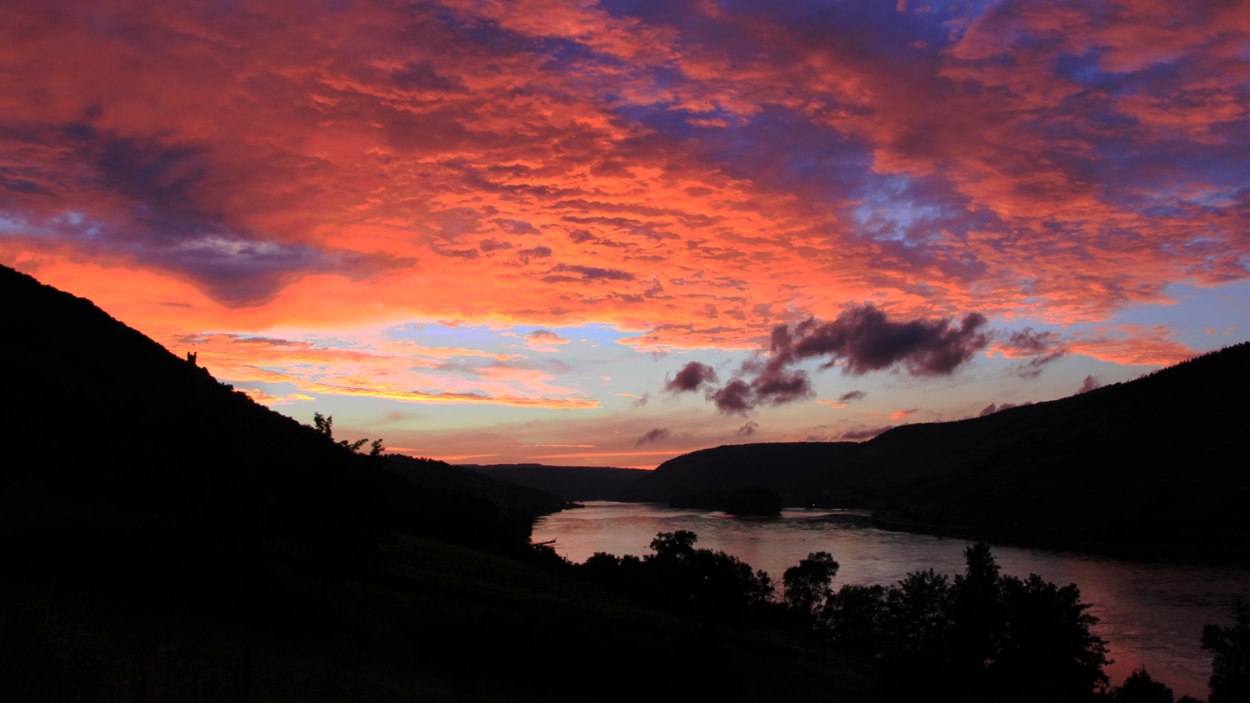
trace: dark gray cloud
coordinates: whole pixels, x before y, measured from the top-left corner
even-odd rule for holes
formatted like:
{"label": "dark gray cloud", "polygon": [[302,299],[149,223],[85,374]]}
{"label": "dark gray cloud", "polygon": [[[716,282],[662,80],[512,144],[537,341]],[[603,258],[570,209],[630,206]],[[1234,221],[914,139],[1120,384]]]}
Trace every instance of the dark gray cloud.
{"label": "dark gray cloud", "polygon": [[1101,382],[1093,375],[1087,375],[1084,379],[1080,387],[1077,392],[1077,394],[1082,394],[1096,389],[1102,386]]}
{"label": "dark gray cloud", "polygon": [[751,382],[751,388],[755,402],[779,405],[810,397],[814,394],[809,376],[805,370],[794,370],[788,371],[767,369]]}
{"label": "dark gray cloud", "polygon": [[989,334],[983,329],[987,319],[979,313],[970,313],[958,324],[946,319],[892,322],[885,313],[871,304],[851,307],[832,321],[824,322],[811,318],[801,322],[777,327],[772,331],[769,367],[775,369],[813,358],[825,358],[824,368],[841,362],[846,373],[854,375],[901,366],[912,375],[943,375],[951,373],[989,343]]}
{"label": "dark gray cloud", "polygon": [[542,280],[549,283],[585,281],[619,281],[634,280],[634,275],[625,271],[613,269],[578,265],[556,264]]}
{"label": "dark gray cloud", "polygon": [[736,434],[739,436],[752,436],[758,432],[759,426],[755,421],[748,421],[737,430]]}
{"label": "dark gray cloud", "polygon": [[[895,322],[871,304],[851,307],[833,321],[825,322],[813,318],[773,328],[768,352],[747,361],[732,380],[722,388],[707,390],[707,396],[722,413],[746,413],[759,404],[779,405],[811,397],[814,393],[808,372],[793,366],[810,359],[823,359],[821,370],[840,363],[845,374],[861,375],[870,371],[898,368],[917,376],[950,374],[989,344],[992,335],[985,330],[986,318],[978,313],[969,313],[960,322],[944,319]],[[861,399],[866,394],[854,389],[843,395],[839,402]]]}
{"label": "dark gray cloud", "polygon": [[[384,269],[411,266],[413,259],[319,247],[271,237],[229,217],[223,205],[226,190],[209,148],[159,137],[126,137],[82,123],[45,127],[30,139],[50,139],[62,146],[83,169],[82,182],[118,200],[124,207],[114,212],[74,212],[36,222],[42,244],[61,239],[87,255],[120,257],[184,276],[219,303],[234,307],[256,305],[266,302],[287,285],[305,275],[332,271],[355,279]],[[16,211],[8,216],[23,222],[27,215]]]}
{"label": "dark gray cloud", "polygon": [[645,392],[633,400],[632,405],[635,407],[641,407],[646,406],[649,401],[650,397],[650,392]]}
{"label": "dark gray cloud", "polygon": [[583,229],[578,229],[569,233],[569,237],[573,242],[581,244],[592,244],[614,248],[628,248],[632,245],[626,242],[621,242],[604,238],[597,237],[588,231]]}
{"label": "dark gray cloud", "polygon": [[1022,378],[1030,379],[1039,377],[1044,369],[1046,365],[1060,358],[1066,354],[1066,350],[1059,350],[1045,355],[1038,356],[1018,364],[1013,368],[1013,373]]}
{"label": "dark gray cloud", "polygon": [[1048,364],[1066,355],[1067,350],[1058,334],[1053,332],[1041,331],[1027,328],[1010,333],[1001,346],[1006,350],[1016,356],[1030,356],[1033,357],[1014,366],[1013,373],[1022,378],[1037,378]]}
{"label": "dark gray cloud", "polygon": [[1000,405],[994,403],[990,403],[978,413],[978,417],[985,417],[993,414],[1016,406],[1010,403],[1004,403]]}
{"label": "dark gray cloud", "polygon": [[432,242],[430,243],[431,249],[437,254],[446,257],[472,259],[477,258],[479,252],[475,249],[469,248],[455,248],[445,247]]}
{"label": "dark gray cloud", "polygon": [[746,382],[740,379],[733,379],[720,389],[712,389],[708,391],[707,396],[716,406],[719,412],[726,414],[745,414],[754,408],[752,389]]}
{"label": "dark gray cloud", "polygon": [[493,238],[489,238],[480,242],[478,246],[481,251],[489,253],[490,252],[510,249],[512,246],[511,242],[497,240]]}
{"label": "dark gray cloud", "polygon": [[664,428],[655,428],[645,433],[635,441],[635,446],[638,447],[668,439],[671,435],[671,430]]}
{"label": "dark gray cloud", "polygon": [[441,74],[428,64],[409,62],[401,69],[393,71],[390,75],[392,81],[395,86],[405,90],[422,91],[436,91],[441,93],[466,91],[467,87],[459,77]]}
{"label": "dark gray cloud", "polygon": [[518,250],[518,255],[521,260],[526,263],[533,259],[543,258],[547,258],[552,255],[552,251],[549,247],[543,246],[538,246],[530,248]]}
{"label": "dark gray cloud", "polygon": [[846,403],[866,397],[866,392],[859,390],[851,390],[838,397],[838,402],[842,403]]}
{"label": "dark gray cloud", "polygon": [[1004,346],[1017,352],[1037,355],[1047,353],[1061,345],[1060,338],[1057,333],[1044,331],[1036,331],[1029,327],[1019,331],[1015,331],[1009,334]]}
{"label": "dark gray cloud", "polygon": [[696,391],[705,384],[717,382],[718,378],[715,370],[711,367],[696,361],[691,361],[678,371],[674,377],[666,382],[664,390],[673,393],[689,392]]}
{"label": "dark gray cloud", "polygon": [[528,222],[522,220],[508,219],[497,219],[494,223],[513,234],[528,235],[541,234],[540,230]]}

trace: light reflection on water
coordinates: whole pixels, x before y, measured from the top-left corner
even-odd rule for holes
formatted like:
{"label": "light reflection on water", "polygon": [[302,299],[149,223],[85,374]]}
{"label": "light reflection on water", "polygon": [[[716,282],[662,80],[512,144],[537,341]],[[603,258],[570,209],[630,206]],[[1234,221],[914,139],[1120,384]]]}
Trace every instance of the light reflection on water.
{"label": "light reflection on water", "polygon": [[[784,570],[814,551],[829,551],[841,565],[834,584],[892,584],[910,572],[929,568],[952,576],[963,571],[964,540],[884,530],[870,526],[864,514],[849,511],[787,510],[780,519],[737,519],[719,513],[642,504],[590,502],[582,509],[565,511],[540,518],[533,530],[534,541],[556,540],[552,547],[569,560],[580,563],[595,552],[646,555],[651,540],[658,531],[691,530],[699,535],[698,547],[724,551],[770,573],[777,585]],[[1084,554],[993,545],[993,553],[1004,573],[1022,577],[1035,573],[1062,586],[1074,582],[1100,622],[1094,630],[1108,642],[1113,663],[1107,671],[1116,686],[1134,669],[1145,665],[1153,678],[1173,687],[1175,694],[1206,698],[1211,656],[1199,647],[1203,624],[1231,622],[1230,603],[1237,597],[1250,600],[1250,570],[1137,561]]]}

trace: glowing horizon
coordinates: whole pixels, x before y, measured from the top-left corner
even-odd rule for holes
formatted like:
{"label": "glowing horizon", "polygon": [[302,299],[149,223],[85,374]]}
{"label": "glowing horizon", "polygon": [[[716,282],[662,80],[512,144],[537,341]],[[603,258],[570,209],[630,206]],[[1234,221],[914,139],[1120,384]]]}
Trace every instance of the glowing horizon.
{"label": "glowing horizon", "polygon": [[216,376],[302,422],[329,413],[344,437],[378,436],[414,455],[515,463],[662,459],[723,442],[862,439],[898,423],[957,419],[1122,380],[1250,337],[1250,7],[1239,4],[968,2],[772,2],[765,7],[721,2],[366,2],[335,5],[273,0],[231,8],[201,1],[153,6],[133,0],[15,4],[0,31],[0,261],[87,299],[181,355],[192,350]]}

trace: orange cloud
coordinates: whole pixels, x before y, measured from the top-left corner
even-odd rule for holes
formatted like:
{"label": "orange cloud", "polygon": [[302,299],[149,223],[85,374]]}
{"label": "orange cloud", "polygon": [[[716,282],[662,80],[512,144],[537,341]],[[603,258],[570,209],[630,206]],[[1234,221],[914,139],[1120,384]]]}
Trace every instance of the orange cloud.
{"label": "orange cloud", "polygon": [[[421,347],[362,333],[355,346],[315,341],[412,321],[539,329],[512,349],[573,357],[578,346],[548,330],[596,323],[625,333],[624,350],[658,354],[675,349],[758,350],[770,329],[806,318],[835,319],[846,306],[873,304],[902,319],[950,318],[978,311],[991,320],[1104,325],[1126,305],[1164,302],[1169,283],[1208,287],[1247,280],[1244,125],[1250,117],[1249,14],[1238,4],[1125,3],[1110,14],[1091,6],[1010,2],[894,12],[839,12],[785,2],[725,7],[712,3],[639,4],[628,11],[549,0],[322,6],[282,0],[224,9],[219,3],[106,1],[15,4],[0,29],[0,260],[90,299],[176,351],[193,344],[212,371],[231,381],[290,385],[263,400],[313,393],[532,407],[597,408],[592,395],[523,355],[473,349],[473,341]],[[1167,363],[1192,353],[1165,330],[1118,328],[1071,339],[1070,351],[1126,365]]]}
{"label": "orange cloud", "polygon": [[[200,363],[219,377],[236,383],[257,382],[293,384],[305,394],[311,393],[433,403],[476,403],[561,409],[584,409],[598,407],[598,402],[584,397],[573,397],[573,390],[552,383],[549,375],[541,370],[514,366],[464,367],[475,378],[455,380],[437,372],[451,357],[487,358],[499,363],[511,363],[516,355],[502,355],[478,350],[363,340],[359,349],[329,348],[303,341],[218,333],[180,336],[165,341],[170,350],[196,350]],[[456,389],[433,391],[412,390],[419,387]]]}
{"label": "orange cloud", "polygon": [[683,452],[674,450],[660,451],[652,450],[650,451],[624,451],[584,452],[578,452],[557,454],[537,455],[528,458],[534,459],[596,458],[629,457],[642,456],[675,456]]}
{"label": "orange cloud", "polygon": [[1101,328],[1089,334],[1079,335],[1068,345],[1073,352],[1104,361],[1129,365],[1158,366],[1172,365],[1193,357],[1201,353],[1173,339],[1171,330],[1162,326],[1119,325]]}
{"label": "orange cloud", "polygon": [[568,344],[570,340],[561,337],[557,334],[545,329],[541,329],[530,332],[525,336],[525,343],[527,347],[536,351],[547,352],[553,352],[557,351],[559,346]]}
{"label": "orange cloud", "polygon": [[470,393],[428,393],[376,387],[368,388],[318,384],[306,384],[305,388],[310,392],[332,395],[359,396],[381,399],[416,402],[451,403],[482,403],[500,405],[554,409],[586,409],[598,407],[598,402],[589,399],[531,398],[511,396],[489,396]]}

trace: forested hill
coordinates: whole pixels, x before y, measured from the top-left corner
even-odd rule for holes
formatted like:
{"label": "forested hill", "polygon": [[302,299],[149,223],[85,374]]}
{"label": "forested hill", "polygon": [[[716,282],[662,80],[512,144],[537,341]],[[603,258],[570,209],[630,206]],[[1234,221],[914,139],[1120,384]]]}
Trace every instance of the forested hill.
{"label": "forested hill", "polygon": [[631,499],[645,501],[664,501],[701,494],[730,491],[743,488],[766,487],[782,493],[790,505],[798,504],[815,499],[807,490],[808,485],[820,485],[848,459],[858,451],[859,445],[852,442],[793,442],[728,445],[695,451],[666,461],[632,487]]}
{"label": "forested hill", "polygon": [[4,447],[2,500],[8,526],[21,530],[23,520],[83,522],[103,515],[158,516],[201,531],[238,530],[266,539],[327,540],[336,529],[347,535],[392,528],[479,546],[506,549],[525,545],[532,515],[552,509],[553,497],[540,507],[513,500],[504,511],[488,499],[514,492],[507,486],[446,465],[437,482],[423,482],[419,471],[404,477],[385,471],[381,460],[353,453],[317,431],[259,405],[242,393],[216,381],[207,369],[170,353],[157,343],[109,316],[89,301],[57,290],[11,269],[0,266],[0,328],[6,332],[0,360],[7,372],[0,432]]}
{"label": "forested hill", "polygon": [[1245,467],[1250,450],[1250,408],[1245,401],[1250,388],[1250,344],[1242,343],[1127,382],[1058,400],[1009,409],[985,417],[899,427],[864,443],[741,445],[697,452],[668,461],[638,485],[637,499],[664,500],[691,492],[757,484],[778,491],[791,503],[832,498],[888,511],[887,519],[917,527],[961,529],[1030,538],[1070,541],[1187,545],[1239,549],[1250,534],[1250,472]]}

